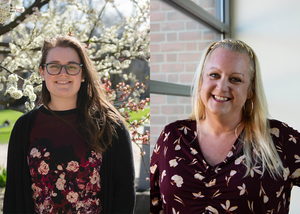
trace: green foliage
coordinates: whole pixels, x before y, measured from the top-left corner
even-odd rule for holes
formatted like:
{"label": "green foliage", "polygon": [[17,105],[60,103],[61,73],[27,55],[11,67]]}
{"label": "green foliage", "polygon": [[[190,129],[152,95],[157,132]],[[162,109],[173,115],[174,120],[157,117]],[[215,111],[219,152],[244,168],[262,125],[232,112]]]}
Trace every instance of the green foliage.
{"label": "green foliage", "polygon": [[1,111],[0,112],[0,127],[4,122],[4,121],[8,120],[10,121],[10,125],[6,127],[0,128],[0,144],[3,144],[8,143],[13,126],[18,118],[19,118],[23,113],[17,111],[11,110],[3,110]]}
{"label": "green foliage", "polygon": [[6,179],[7,173],[5,168],[1,168],[0,166],[0,188],[1,188],[5,187],[6,181]]}
{"label": "green foliage", "polygon": [[135,120],[139,121],[140,119],[141,121],[142,117],[146,117],[146,115],[150,113],[150,108],[148,107],[149,108],[145,108],[142,112],[141,109],[138,113],[134,112],[129,113],[130,117],[130,122],[133,122]]}

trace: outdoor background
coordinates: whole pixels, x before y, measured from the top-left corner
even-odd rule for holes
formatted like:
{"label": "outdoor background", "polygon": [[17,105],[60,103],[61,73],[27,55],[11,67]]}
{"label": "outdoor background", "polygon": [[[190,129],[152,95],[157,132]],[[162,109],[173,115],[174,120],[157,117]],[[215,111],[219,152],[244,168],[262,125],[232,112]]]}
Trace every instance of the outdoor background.
{"label": "outdoor background", "polygon": [[[231,37],[245,42],[254,49],[260,62],[264,87],[268,102],[271,117],[285,122],[294,128],[300,131],[300,93],[300,69],[299,65],[300,57],[299,49],[300,45],[299,37],[300,33],[300,2],[296,0],[288,0],[284,1],[278,0],[230,0]],[[184,14],[178,8],[166,3],[174,1],[151,0],[150,12],[151,16],[151,66],[151,80],[155,80],[186,85],[190,85],[203,50],[210,42],[220,39],[220,34],[193,18]],[[160,95],[151,93],[151,146],[153,147],[160,133],[165,125],[178,119],[188,118],[190,111],[190,98],[181,96]],[[218,18],[219,11],[217,11],[221,1],[213,0],[192,0],[199,6]],[[294,187],[292,192],[290,214],[300,214],[300,188]]]}

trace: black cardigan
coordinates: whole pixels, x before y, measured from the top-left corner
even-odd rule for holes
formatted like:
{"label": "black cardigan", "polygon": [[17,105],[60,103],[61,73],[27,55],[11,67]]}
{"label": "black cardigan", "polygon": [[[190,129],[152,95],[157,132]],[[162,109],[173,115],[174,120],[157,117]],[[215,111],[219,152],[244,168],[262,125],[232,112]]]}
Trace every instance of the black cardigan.
{"label": "black cardigan", "polygon": [[[114,137],[110,148],[102,154],[102,165],[100,170],[101,184],[101,193],[102,213],[133,213],[135,201],[135,192],[134,181],[135,177],[134,172],[134,164],[132,152],[132,148],[129,134],[124,125],[116,129],[118,137]],[[4,200],[4,205],[3,209],[4,213],[35,213],[33,199],[32,200],[31,178],[27,162],[28,151],[30,144],[30,134],[34,124],[35,119],[37,115],[38,109],[34,109],[20,117],[15,124],[11,134],[8,150],[7,169],[7,179]]]}

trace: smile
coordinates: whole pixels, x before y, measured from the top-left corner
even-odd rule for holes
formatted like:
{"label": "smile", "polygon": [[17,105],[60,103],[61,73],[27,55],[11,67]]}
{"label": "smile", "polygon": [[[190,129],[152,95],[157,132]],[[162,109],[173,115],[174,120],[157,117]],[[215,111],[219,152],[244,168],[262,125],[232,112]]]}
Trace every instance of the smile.
{"label": "smile", "polygon": [[71,82],[67,81],[56,81],[56,83],[61,84],[67,84]]}
{"label": "smile", "polygon": [[213,94],[213,98],[217,101],[227,101],[231,99],[229,98],[220,96],[214,95]]}

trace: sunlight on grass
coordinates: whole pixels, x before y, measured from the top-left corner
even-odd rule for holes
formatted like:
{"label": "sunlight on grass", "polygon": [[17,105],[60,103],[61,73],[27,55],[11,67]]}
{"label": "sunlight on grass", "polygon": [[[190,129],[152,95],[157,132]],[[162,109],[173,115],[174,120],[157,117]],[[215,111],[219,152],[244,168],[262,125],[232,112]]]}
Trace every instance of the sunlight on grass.
{"label": "sunlight on grass", "polygon": [[4,122],[4,121],[8,120],[10,121],[10,125],[6,127],[0,128],[0,144],[3,144],[8,143],[10,136],[10,134],[14,125],[16,121],[22,114],[21,112],[10,110],[1,110],[0,113],[0,127]]}

